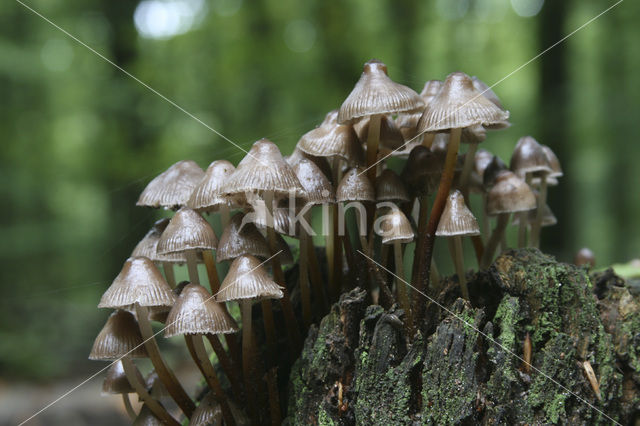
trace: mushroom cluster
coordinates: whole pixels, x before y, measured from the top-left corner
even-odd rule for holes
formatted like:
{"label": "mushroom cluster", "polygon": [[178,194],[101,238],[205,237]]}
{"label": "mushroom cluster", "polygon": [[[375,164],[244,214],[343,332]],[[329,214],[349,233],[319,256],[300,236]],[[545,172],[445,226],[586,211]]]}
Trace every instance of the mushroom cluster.
{"label": "mushroom cluster", "polygon": [[[548,186],[556,185],[563,172],[553,151],[528,135],[518,140],[509,165],[479,146],[487,137],[487,131],[509,127],[509,113],[486,83],[457,71],[443,81],[429,80],[420,94],[390,79],[382,61],[367,61],[360,79],[339,109],[329,112],[321,124],[301,136],[292,154],[284,158],[278,146],[266,138],[256,141],[236,167],[224,159],[214,160],[204,172],[194,161],[180,161],[149,182],[136,205],[176,212],[171,218],[158,221],[136,247],[97,306],[114,310],[96,339],[89,358],[113,361],[104,383],[104,392],[122,395],[126,410],[137,423],[190,424],[279,424],[281,417],[278,372],[283,362],[292,363],[300,353],[306,331],[325,314],[341,293],[358,285],[368,289],[371,302],[388,307],[397,302],[409,339],[425,324],[425,294],[436,298],[446,282],[470,302],[481,289],[469,287],[463,259],[464,239],[470,239],[480,269],[489,266],[497,252],[510,246],[504,233],[509,223],[518,227],[518,247],[539,245],[541,228],[557,222],[546,202]],[[160,352],[157,336],[182,336],[189,353],[210,391],[198,405],[193,394],[186,390]],[[441,279],[433,254],[437,236],[447,241],[456,275]],[[154,368],[145,380],[134,360],[148,357]],[[175,266],[186,265],[189,281],[176,283]],[[473,196],[482,201],[479,222],[470,207]],[[208,220],[218,214],[223,229],[217,236]],[[136,412],[127,394],[136,393],[144,406]],[[319,228],[312,218],[321,219],[324,247],[317,247]],[[460,144],[467,145],[466,153],[460,154]],[[393,157],[402,161],[386,162]]]}

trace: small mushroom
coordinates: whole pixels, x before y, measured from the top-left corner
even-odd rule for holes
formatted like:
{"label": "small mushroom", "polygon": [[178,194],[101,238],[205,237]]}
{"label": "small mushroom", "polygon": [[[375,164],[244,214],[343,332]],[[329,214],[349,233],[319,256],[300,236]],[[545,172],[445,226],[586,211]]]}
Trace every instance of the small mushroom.
{"label": "small mushroom", "polygon": [[222,226],[225,227],[228,223],[230,214],[229,208],[232,203],[231,199],[223,195],[226,178],[235,171],[235,167],[228,161],[224,160],[216,160],[211,163],[207,169],[203,178],[194,189],[187,202],[187,207],[199,212],[220,212]]}
{"label": "small mushroom", "polygon": [[[129,397],[129,393],[134,393],[135,391],[126,376],[121,360],[116,360],[107,371],[107,374],[103,382],[102,391],[103,394],[121,395],[125,408],[131,419],[135,419],[137,415],[131,404]],[[137,375],[137,379],[139,383],[145,382],[138,370]]]}
{"label": "small mushroom", "polygon": [[194,189],[204,176],[204,172],[194,161],[179,161],[170,167],[151,181],[144,189],[136,203],[137,206],[143,206],[156,208],[161,207],[168,209],[176,209],[186,204]]}
{"label": "small mushroom", "polygon": [[574,258],[574,264],[578,266],[586,266],[591,268],[595,267],[595,255],[593,251],[586,247],[582,247],[576,254]]}

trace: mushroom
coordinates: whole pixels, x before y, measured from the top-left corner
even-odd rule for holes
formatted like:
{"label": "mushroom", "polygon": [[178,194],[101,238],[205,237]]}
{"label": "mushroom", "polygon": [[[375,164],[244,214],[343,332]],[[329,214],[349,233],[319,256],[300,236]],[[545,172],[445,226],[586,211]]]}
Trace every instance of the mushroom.
{"label": "mushroom", "polygon": [[[255,193],[262,196],[267,210],[267,238],[272,255],[272,265],[275,281],[283,286],[283,292],[284,296],[281,301],[289,338],[292,344],[292,352],[300,347],[301,339],[294,313],[286,287],[280,259],[277,249],[277,241],[273,221],[273,214],[276,204],[277,198],[289,196],[302,198],[306,198],[306,194],[290,165],[285,161],[276,145],[267,139],[262,139],[254,143],[247,155],[243,158],[232,175],[228,177],[226,190],[228,194]],[[271,336],[270,348],[275,349],[275,336]],[[268,318],[265,318],[265,327],[276,329],[271,325],[267,325]],[[262,306],[269,305],[267,310],[272,311],[268,300]]]}
{"label": "mushroom", "polygon": [[406,244],[412,241],[415,235],[413,230],[409,221],[402,211],[397,208],[391,208],[390,212],[380,218],[380,231],[383,245],[393,245],[396,280],[396,290],[399,303],[401,307],[405,312],[407,319],[406,324],[408,333],[413,332],[413,317],[409,300],[404,270],[403,253],[402,244]]}
{"label": "mushroom", "polygon": [[117,310],[110,315],[105,325],[96,338],[89,356],[90,360],[113,360],[120,361],[126,377],[129,383],[140,397],[158,417],[162,419],[168,424],[178,426],[179,424],[166,410],[161,404],[148,393],[141,379],[140,373],[131,359],[148,357],[148,353],[137,323],[135,318],[131,313],[124,310]]}
{"label": "mushroom", "polygon": [[[541,145],[532,136],[524,136],[518,140],[511,157],[510,164],[510,169],[519,176],[524,179],[527,184],[531,185],[533,177],[541,178],[540,189],[537,202],[538,212],[536,221],[532,226],[530,243],[534,247],[538,247],[539,243],[539,232],[540,226],[538,222],[538,217],[541,221],[544,206],[546,202],[547,183],[546,178],[552,171],[549,161]],[[521,222],[519,234],[519,247],[524,247],[526,238],[526,222]]]}
{"label": "mushroom", "polygon": [[[208,357],[203,340],[204,335],[215,336],[219,334],[234,333],[238,330],[237,324],[228,313],[223,304],[216,302],[214,298],[204,287],[194,283],[186,285],[169,313],[164,333],[165,337],[171,337],[177,335],[185,335],[185,339],[193,359],[205,378],[206,382],[215,394],[221,406],[223,415],[226,423],[231,425],[235,424],[233,416],[227,403],[226,397],[218,379],[215,370]],[[231,368],[231,371],[225,371],[228,376],[235,395],[240,397],[240,387],[239,378]]]}
{"label": "mushroom", "polygon": [[168,209],[176,209],[185,205],[194,189],[204,176],[204,171],[194,162],[189,160],[187,161],[180,161],[172,165],[165,171],[152,180],[145,188],[139,197],[136,205],[156,208],[161,207]]}
{"label": "mushroom", "polygon": [[[252,300],[258,300],[283,298],[283,290],[266,272],[258,259],[250,255],[242,255],[233,261],[220,289],[215,297],[218,302],[237,301],[241,304],[242,324],[242,338],[243,374],[245,382],[245,388],[249,402],[248,407],[253,418],[256,419],[255,406],[258,379],[255,373],[258,361],[252,329]],[[263,304],[263,314],[265,305]]]}
{"label": "mushroom", "polygon": [[[133,420],[137,416],[131,404],[128,394],[136,391],[129,382],[124,371],[124,368],[121,360],[116,360],[109,368],[103,382],[102,391],[103,394],[121,395],[126,411]],[[143,383],[144,380],[141,374],[137,371],[137,379],[139,383]]]}
{"label": "mushroom", "polygon": [[173,306],[176,297],[152,261],[144,257],[132,257],[126,261],[120,273],[102,296],[98,308],[129,309],[135,310],[139,328],[148,354],[161,380],[175,401],[188,418],[195,407],[193,402],[163,359],[153,333],[149,319],[149,307]]}
{"label": "mushroom", "polygon": [[480,230],[477,221],[473,214],[468,208],[465,203],[464,197],[460,191],[454,190],[449,196],[436,232],[436,236],[450,237],[449,242],[453,260],[458,278],[463,298],[470,301],[468,289],[466,283],[466,278],[463,259],[462,236],[480,235]]}
{"label": "mushroom", "polygon": [[450,130],[450,138],[443,171],[437,193],[428,222],[419,223],[416,261],[418,262],[417,272],[413,277],[414,284],[420,291],[424,291],[429,279],[429,269],[433,252],[435,232],[447,200],[453,179],[462,129],[476,124],[491,125],[503,122],[508,119],[509,113],[500,109],[476,90],[470,77],[460,72],[454,72],[447,77],[441,89],[431,102],[427,105],[418,125],[419,132],[425,132],[445,130]]}
{"label": "mushroom", "polygon": [[[375,191],[374,187],[366,174],[359,169],[353,168],[346,173],[340,182],[336,190],[336,200],[339,204],[339,209],[341,213],[340,217],[344,218],[345,212],[349,205],[345,206],[341,203],[348,202],[375,202]],[[366,212],[360,209],[359,204],[354,206],[359,210],[356,216],[356,221],[358,229],[358,234],[365,254],[369,255],[368,249],[366,223]],[[341,231],[344,226],[342,223]],[[349,236],[345,235],[345,238]]]}
{"label": "mushroom", "polygon": [[352,91],[339,109],[337,120],[340,124],[362,117],[370,117],[367,140],[367,176],[371,183],[375,185],[377,168],[375,164],[377,160],[378,146],[380,134],[380,122],[384,115],[415,111],[424,107],[424,102],[414,90],[393,81],[388,77],[386,64],[374,59],[365,64],[362,75]]}
{"label": "mushroom", "polygon": [[221,194],[224,192],[225,179],[236,169],[229,161],[223,160],[216,160],[211,163],[207,169],[203,178],[194,189],[189,198],[186,205],[190,208],[199,212],[210,212],[219,211],[223,229],[228,224],[230,216],[229,207],[230,202],[229,198]]}
{"label": "mushroom", "polygon": [[[302,186],[307,194],[307,202],[303,208],[304,213],[302,218],[310,225],[312,222],[312,207],[315,205],[330,204],[335,204],[335,196],[333,188],[327,176],[323,174],[316,164],[309,160],[301,159],[293,168]],[[309,283],[309,266],[308,258],[316,257],[309,253],[313,245],[313,241],[307,231],[305,226],[300,226],[300,241],[299,272],[303,319],[307,329],[311,324],[311,301]],[[312,278],[316,299],[325,305],[326,303],[322,287],[321,278],[316,270]]]}
{"label": "mushroom", "polygon": [[496,249],[503,235],[509,220],[511,213],[526,211],[534,209],[536,205],[536,201],[535,196],[527,184],[513,173],[509,171],[504,171],[497,176],[494,185],[488,195],[487,211],[489,215],[497,215],[497,223],[486,246],[480,267],[484,268],[488,267],[493,258]]}
{"label": "mushroom", "polygon": [[224,228],[218,244],[217,253],[217,262],[230,261],[244,254],[248,254],[266,259],[270,256],[270,253],[267,241],[257,228],[253,222],[244,220],[246,216],[238,211],[231,219],[229,224]]}
{"label": "mushroom", "polygon": [[573,263],[578,266],[586,266],[591,268],[595,267],[595,255],[593,251],[587,247],[583,247],[575,255]]}

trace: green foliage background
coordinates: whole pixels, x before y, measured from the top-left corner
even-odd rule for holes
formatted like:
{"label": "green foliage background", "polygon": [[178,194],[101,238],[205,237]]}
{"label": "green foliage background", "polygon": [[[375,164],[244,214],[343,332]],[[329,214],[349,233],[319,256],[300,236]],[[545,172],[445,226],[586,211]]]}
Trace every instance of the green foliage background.
{"label": "green foliage background", "polygon": [[[0,191],[3,207],[0,211],[0,377],[7,379],[49,379],[96,370],[86,359],[92,340],[109,313],[95,309],[98,300],[136,243],[161,213],[134,207],[137,196],[150,179],[180,159],[193,159],[205,168],[213,159],[226,158],[237,164],[243,153],[19,4],[11,0],[0,3]],[[537,17],[518,17],[508,0],[374,0],[255,0],[207,0],[192,30],[164,40],[140,37],[133,20],[136,1],[31,0],[27,4],[245,149],[262,136],[272,139],[287,154],[301,135],[321,121],[327,111],[339,106],[357,80],[363,63],[374,56],[386,62],[392,78],[419,91],[427,79],[442,79],[450,72],[459,69],[493,84],[613,3],[609,1],[548,0]],[[505,80],[494,89],[511,112],[513,126],[505,131],[491,133],[483,146],[507,159],[518,137],[529,133],[558,152],[566,171],[559,187],[551,189],[551,204],[561,223],[543,234],[544,249],[567,261],[583,244],[594,249],[602,266],[640,254],[640,214],[638,122],[640,87],[636,82],[640,56],[636,44],[640,35],[636,20],[640,5],[629,0]],[[296,52],[297,44],[311,33],[313,44],[306,52]],[[453,17],[442,10],[466,4],[466,13]]]}

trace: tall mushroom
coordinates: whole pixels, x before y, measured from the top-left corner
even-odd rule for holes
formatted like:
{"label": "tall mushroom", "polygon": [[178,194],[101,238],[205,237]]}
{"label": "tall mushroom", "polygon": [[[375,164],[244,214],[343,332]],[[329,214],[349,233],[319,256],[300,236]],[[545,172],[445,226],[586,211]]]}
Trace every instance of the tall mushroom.
{"label": "tall mushroom", "polygon": [[[230,425],[235,424],[233,416],[228,405],[226,397],[207,354],[203,340],[204,335],[214,335],[230,333],[235,333],[238,329],[237,325],[233,319],[227,312],[223,304],[219,304],[205,288],[197,284],[188,284],[183,290],[168,315],[166,328],[164,333],[165,337],[171,337],[177,335],[184,335],[194,361],[202,373],[207,383],[215,394],[223,412],[225,422]],[[227,372],[230,381],[235,395],[240,397],[239,378],[232,373]]]}
{"label": "tall mushroom", "polygon": [[159,377],[175,401],[188,418],[196,406],[181,385],[173,372],[167,365],[163,359],[153,333],[149,319],[148,307],[155,307],[172,306],[175,300],[175,295],[152,261],[144,257],[136,257],[127,259],[120,273],[102,296],[98,308],[131,309],[135,310],[139,328],[147,351]]}
{"label": "tall mushroom", "polygon": [[129,312],[122,310],[117,310],[111,314],[103,328],[95,339],[89,358],[93,360],[113,360],[120,361],[126,377],[129,383],[140,397],[158,417],[162,419],[168,424],[176,426],[180,424],[166,411],[162,405],[148,393],[142,381],[138,370],[133,363],[132,358],[147,358],[148,354],[135,317]]}
{"label": "tall mushroom", "polygon": [[[454,72],[447,77],[442,88],[430,103],[426,107],[418,125],[419,132],[428,132],[450,130],[450,138],[443,171],[435,200],[427,223],[419,223],[416,257],[418,263],[417,272],[412,279],[415,287],[422,291],[426,288],[429,278],[429,271],[435,240],[435,232],[446,203],[453,179],[462,129],[479,124],[484,125],[490,125],[503,122],[508,119],[509,113],[501,110],[474,88],[471,78],[462,72]],[[417,317],[421,319],[422,306],[417,309]],[[422,305],[416,301],[416,305]]]}
{"label": "tall mushroom", "polygon": [[466,282],[466,278],[463,259],[462,236],[480,235],[480,230],[476,219],[468,208],[465,203],[464,197],[460,191],[454,190],[449,196],[436,232],[437,236],[449,237],[451,251],[462,295],[466,300],[470,300],[469,294]]}

